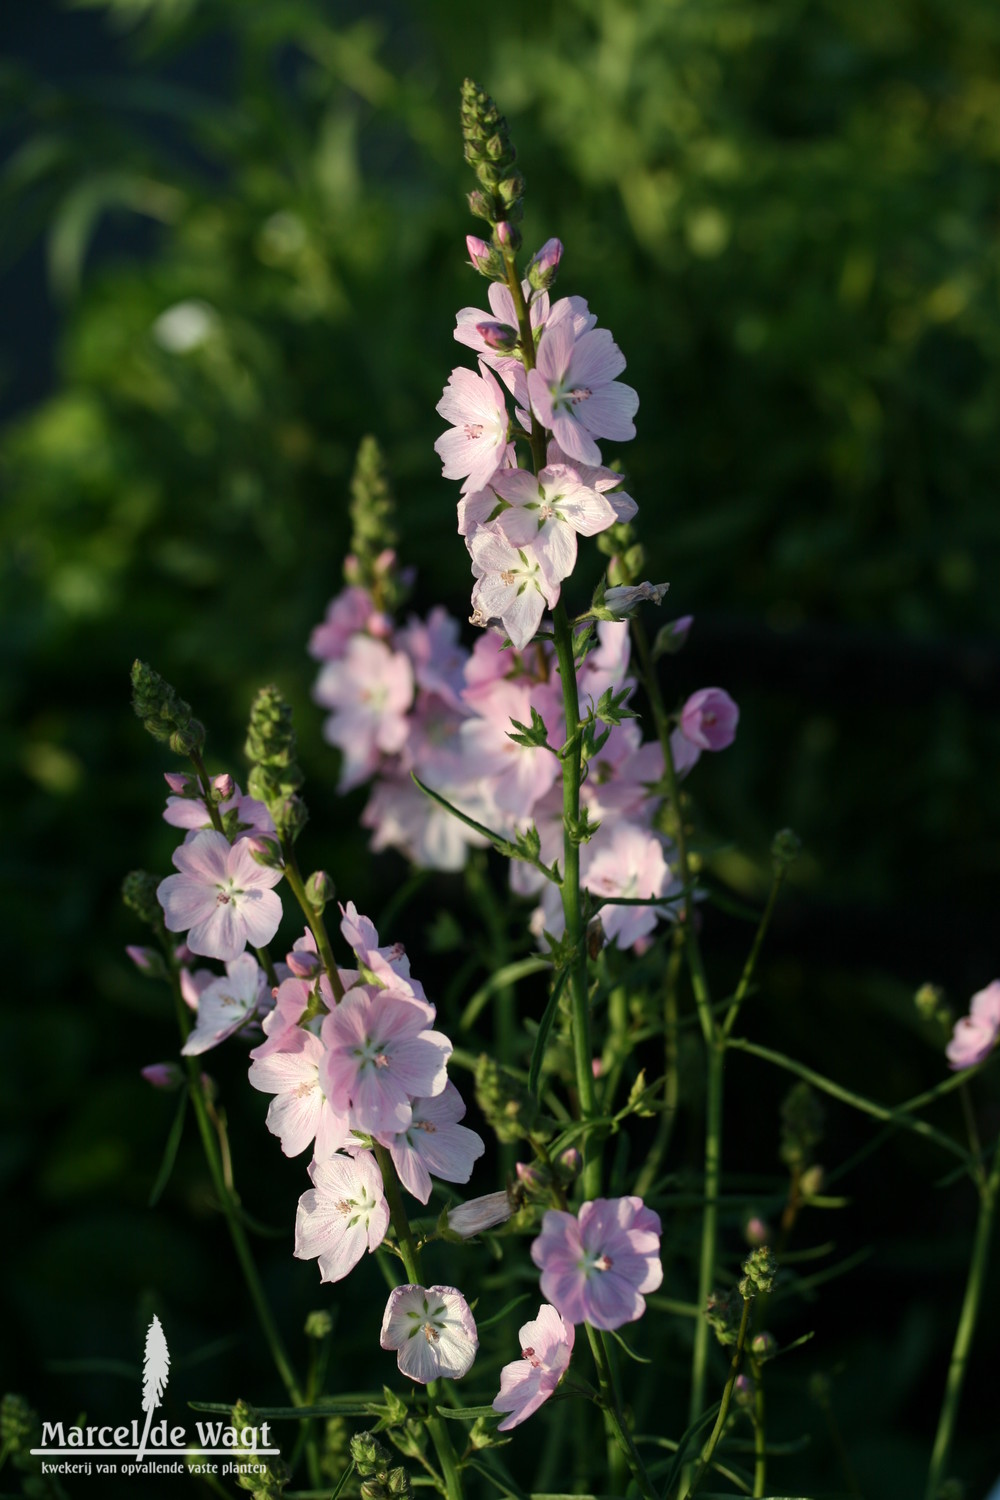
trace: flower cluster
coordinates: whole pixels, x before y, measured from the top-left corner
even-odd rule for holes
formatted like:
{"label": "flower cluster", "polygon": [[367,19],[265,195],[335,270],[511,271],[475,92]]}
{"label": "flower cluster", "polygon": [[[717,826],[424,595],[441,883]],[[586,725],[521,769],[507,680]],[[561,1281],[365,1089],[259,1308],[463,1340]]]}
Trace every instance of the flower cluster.
{"label": "flower cluster", "polygon": [[[479,823],[510,838],[532,825],[540,832],[542,861],[558,859],[562,841],[562,806],[555,749],[561,742],[561,681],[550,642],[537,641],[523,651],[505,650],[496,634],[484,634],[470,653],[461,643],[459,623],[441,607],[396,627],[360,588],[351,585],[332,601],[324,623],[313,632],[309,650],[323,662],[314,687],[315,700],[331,711],[323,729],[329,742],[345,748],[339,787],[343,792],[370,778],[374,784],[361,822],[372,831],[372,849],[397,848],[421,868],[461,870],[470,848],[486,840],[419,789],[413,776]],[[671,869],[672,846],[654,827],[664,767],[659,743],[644,740],[636,720],[627,717],[613,726],[587,765],[580,797],[594,834],[581,850],[582,880],[596,900],[650,897],[650,906],[607,905],[601,915],[606,938],[628,948],[651,932],[679,889]],[[679,772],[686,775],[704,750],[722,750],[734,739],[739,709],[721,688],[697,691],[681,709],[672,737],[672,753]],[[592,709],[606,692],[631,693],[629,632],[625,622],[602,621],[577,677],[580,702]],[[562,916],[555,887],[527,865],[514,864],[510,876],[517,894],[542,898],[531,921],[536,934],[561,932]],[[514,724],[529,725],[535,718],[545,727],[547,746],[511,738]]]}
{"label": "flower cluster", "polygon": [[[621,476],[603,467],[596,437],[622,441],[635,436],[636,391],[618,381],[626,362],[608,330],[599,329],[583,298],[569,297],[550,304],[548,290],[532,286],[530,277],[519,286],[490,283],[488,312],[468,307],[459,311],[454,337],[477,354],[479,374],[460,367],[453,371],[437,410],[451,425],[435,445],[446,478],[463,480],[457,527],[466,541],[476,582],[472,593],[473,623],[498,622],[514,646],[523,650],[538,632],[544,612],[557,604],[562,584],[576,566],[578,535],[593,536],[636,515],[636,503],[619,489]],[[517,466],[516,439],[539,438],[547,433],[545,464],[536,474]],[[545,248],[557,264],[563,248],[555,241]],[[508,393],[513,399],[516,423],[512,424],[507,405]]]}

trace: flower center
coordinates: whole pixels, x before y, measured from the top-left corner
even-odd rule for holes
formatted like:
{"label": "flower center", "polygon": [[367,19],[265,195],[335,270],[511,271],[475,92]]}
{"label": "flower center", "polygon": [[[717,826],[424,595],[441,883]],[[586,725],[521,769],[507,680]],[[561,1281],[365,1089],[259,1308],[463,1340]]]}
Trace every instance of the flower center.
{"label": "flower center", "polygon": [[483,431],[483,424],[479,423],[466,423],[464,427],[465,436],[470,440],[476,440],[482,437]]}
{"label": "flower center", "polygon": [[592,391],[588,388],[578,387],[569,392],[568,397],[570,404],[574,406],[583,402],[590,398]]}

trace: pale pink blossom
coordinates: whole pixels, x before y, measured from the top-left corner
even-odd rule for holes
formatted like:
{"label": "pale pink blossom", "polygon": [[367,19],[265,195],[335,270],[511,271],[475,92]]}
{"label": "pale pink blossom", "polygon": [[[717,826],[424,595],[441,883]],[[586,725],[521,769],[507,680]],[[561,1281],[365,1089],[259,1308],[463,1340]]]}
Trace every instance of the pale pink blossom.
{"label": "pale pink blossom", "polygon": [[412,1122],[412,1097],[431,1097],[443,1091],[447,1081],[446,1065],[453,1046],[443,1034],[427,1028],[434,1009],[407,995],[355,986],[324,1019],[320,1032],[326,1051],[320,1070],[320,1080],[326,1095],[347,1111],[355,1128],[372,1133],[406,1131]]}
{"label": "pale pink blossom", "polygon": [[313,629],[308,646],[309,654],[322,661],[339,660],[345,653],[350,641],[355,635],[362,634],[384,637],[392,626],[388,617],[376,608],[374,601],[368,590],[353,584],[342,590],[328,605],[324,622]]}
{"label": "pale pink blossom", "polygon": [[202,990],[198,998],[196,1021],[181,1050],[184,1056],[199,1055],[215,1046],[271,1007],[270,991],[266,976],[254,956],[244,952],[226,964],[226,976],[215,978]]}
{"label": "pale pink blossom", "polygon": [[457,711],[461,711],[461,695],[464,668],[469,652],[461,642],[459,622],[439,605],[431,611],[426,621],[412,615],[406,626],[395,636],[395,646],[406,653],[411,662],[418,687],[428,693],[436,694]]}
{"label": "pale pink blossom", "polygon": [[519,1331],[522,1358],[505,1366],[501,1372],[499,1392],[492,1404],[495,1411],[506,1414],[498,1426],[498,1431],[508,1431],[527,1419],[554,1393],[569,1365],[575,1341],[575,1330],[572,1323],[566,1323],[553,1306],[543,1302],[536,1318],[525,1323]]}
{"label": "pale pink blossom", "polygon": [[282,871],[257,864],[243,839],[230,846],[225,836],[213,829],[195,833],[173,853],[173,862],[180,873],[163,879],[156,891],[169,932],[188,931],[187,944],[193,953],[227,962],[237,957],[249,943],[258,948],[267,944],[277,931],[282,915],[281,901],[272,888],[282,879]]}
{"label": "pale pink blossom", "polygon": [[[505,354],[493,348],[481,329],[492,322],[515,329],[519,326],[512,294],[503,282],[492,282],[488,290],[490,314],[471,307],[461,309],[456,316],[455,340],[476,351],[483,363],[492,368],[511,392],[519,406],[526,406],[528,401],[527,381],[522,360],[519,355]],[[536,333],[549,314],[549,298],[542,292],[531,304],[529,316],[532,330]],[[526,281],[521,284],[526,299],[531,297],[531,289]]]}
{"label": "pale pink blossom", "polygon": [[739,718],[739,707],[724,690],[713,687],[699,690],[686,700],[680,714],[679,729],[686,739],[701,750],[720,751],[733,743]]}
{"label": "pale pink blossom", "polygon": [[389,1225],[390,1215],[378,1166],[371,1152],[360,1150],[352,1155],[336,1155],[322,1161],[311,1161],[308,1170],[314,1187],[300,1197],[296,1216],[294,1256],[301,1259],[317,1259],[322,1282],[336,1282],[347,1276],[366,1251],[373,1251],[382,1243]]}
{"label": "pale pink blossom", "polygon": [[474,1163],[485,1151],[484,1143],[477,1133],[457,1123],[466,1114],[466,1107],[457,1088],[450,1081],[437,1097],[412,1099],[412,1124],[403,1132],[379,1137],[380,1143],[388,1147],[401,1182],[422,1203],[428,1203],[432,1187],[431,1175],[448,1182],[465,1183],[469,1181]]}
{"label": "pale pink blossom", "polygon": [[[665,859],[662,841],[656,833],[632,822],[616,820],[604,836],[585,845],[581,861],[581,881],[596,898],[611,897],[660,899],[679,893],[680,889]],[[657,907],[608,904],[601,908],[601,920],[607,939],[622,948],[631,947],[637,939],[653,931],[664,910]]]}
{"label": "pale pink blossom", "polygon": [[468,540],[477,579],[472,593],[473,623],[485,625],[495,620],[501,622],[514,647],[523,650],[538,631],[546,607],[553,608],[559,599],[559,583],[551,576],[546,562],[528,541],[513,544],[504,533],[501,520],[479,528]]}
{"label": "pale pink blossom", "polygon": [[503,469],[493,477],[490,488],[514,509],[500,517],[504,534],[515,544],[530,543],[546,564],[550,576],[558,582],[571,575],[577,560],[577,535],[592,536],[615,524],[616,514],[608,500],[597,491],[580,483],[574,471],[565,465],[548,465],[536,476],[522,469]]}
{"label": "pale pink blossom", "polygon": [[985,1059],[993,1049],[1000,1034],[1000,979],[973,995],[970,1005],[970,1014],[959,1019],[955,1024],[953,1036],[946,1049],[946,1055],[953,1071],[974,1066]]}
{"label": "pale pink blossom", "polygon": [[659,1217],[636,1196],[593,1200],[584,1204],[577,1215],[549,1209],[543,1217],[541,1233],[531,1246],[531,1257],[541,1271],[541,1292],[568,1324],[587,1322],[599,1329],[612,1330],[641,1317],[645,1309],[644,1295],[656,1290],[662,1282]]}
{"label": "pale pink blossom", "polygon": [[474,1318],[466,1300],[456,1287],[436,1285],[426,1288],[412,1284],[397,1287],[391,1292],[385,1309],[380,1338],[381,1348],[396,1351],[399,1370],[417,1383],[427,1384],[441,1377],[456,1379],[465,1375],[473,1364],[478,1347],[478,1335]]}
{"label": "pale pink blossom", "polygon": [[638,407],[637,392],[617,380],[627,363],[608,330],[591,327],[577,335],[573,316],[551,317],[547,323],[536,354],[536,367],[528,374],[528,389],[534,413],[570,459],[597,466],[602,458],[594,438],[606,437],[619,442],[635,436],[633,418]]}
{"label": "pale pink blossom", "polygon": [[603,494],[614,509],[617,521],[624,523],[631,521],[639,511],[634,499],[621,488],[623,475],[612,468],[600,465],[588,465],[570,457],[560,447],[556,441],[552,440],[547,445],[547,464],[552,465],[565,464],[574,471],[580,483]]}
{"label": "pale pink blossom", "polygon": [[281,1031],[279,1037],[271,1037],[251,1053],[252,1063],[248,1075],[251,1085],[262,1092],[274,1094],[266,1116],[267,1128],[280,1139],[282,1150],[289,1157],[296,1156],[313,1142],[315,1159],[325,1159],[349,1144],[352,1138],[349,1120],[325,1096],[319,1077],[319,1066],[325,1051],[319,1038],[308,1030],[293,1024]]}
{"label": "pale pink blossom", "polygon": [[[396,777],[382,775],[376,784],[361,817],[362,826],[372,830],[371,848],[377,853],[389,847],[398,849],[420,868],[454,872],[464,869],[470,847],[485,847],[489,841],[471,830],[417,787],[409,775]],[[429,773],[418,763],[417,772],[425,783],[439,789],[453,801],[460,801],[464,811],[478,818],[478,811],[471,807],[465,793],[458,799],[449,783]]]}
{"label": "pale pink blossom", "polygon": [[483,794],[497,810],[522,822],[529,817],[533,804],[547,792],[558,776],[560,766],[554,754],[541,747],[524,745],[511,738],[514,721],[529,725],[533,706],[546,723],[559,724],[554,690],[544,693],[526,683],[498,679],[476,698],[476,714],[461,725],[460,737],[466,770],[463,779],[469,781],[474,773],[484,782]]}
{"label": "pale pink blossom", "polygon": [[342,751],[343,763],[339,784],[341,792],[356,787],[375,772],[382,754],[394,754],[402,748],[407,738],[407,713],[413,701],[414,687],[413,668],[406,654],[368,636],[353,636],[340,660],[326,662],[313,688],[314,700],[334,712],[324,721],[323,736]]}
{"label": "pale pink blossom", "polygon": [[683,778],[699,760],[702,752],[700,747],[685,736],[681,729],[677,728],[672,731],[670,735],[671,756],[677,776]]}
{"label": "pale pink blossom", "polygon": [[513,445],[508,443],[508,414],[502,389],[487,366],[480,361],[480,376],[461,368],[454,369],[436,410],[451,426],[433,445],[443,464],[443,478],[463,479],[462,492],[484,488],[497,470],[513,453]]}

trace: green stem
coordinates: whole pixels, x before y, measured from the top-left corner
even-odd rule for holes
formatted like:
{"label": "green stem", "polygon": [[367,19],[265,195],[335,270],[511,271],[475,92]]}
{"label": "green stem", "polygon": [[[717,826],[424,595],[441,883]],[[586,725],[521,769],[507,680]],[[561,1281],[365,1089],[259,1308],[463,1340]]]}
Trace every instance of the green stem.
{"label": "green stem", "polygon": [[763,1382],[763,1368],[758,1361],[751,1359],[751,1369],[755,1380],[754,1411],[753,1415],[755,1459],[753,1495],[754,1500],[762,1500],[766,1491],[767,1452],[766,1447],[766,1412]]}
{"label": "green stem", "polygon": [[724,1429],[735,1383],[739,1370],[749,1324],[749,1317],[752,1298],[744,1300],[743,1310],[736,1345],[730,1364],[729,1374],[713,1429],[702,1451],[698,1466],[690,1484],[683,1492],[681,1500],[694,1493],[707,1471]]}
{"label": "green stem", "polygon": [[[480,858],[475,855],[467,862],[465,871],[467,887],[488,930],[490,939],[489,972],[498,977],[507,968],[510,956],[507,932],[500,906]],[[503,1066],[510,1067],[515,1061],[518,1027],[516,993],[513,983],[506,982],[496,987],[492,1002],[496,1056]],[[499,1159],[501,1174],[504,1179],[513,1175],[516,1159],[516,1146],[505,1141],[499,1145]]]}
{"label": "green stem", "polygon": [[595,1363],[605,1416],[609,1430],[623,1454],[634,1479],[646,1500],[658,1500],[657,1492],[653,1486],[626,1424],[616,1390],[605,1334],[593,1328],[588,1322],[585,1327]]}
{"label": "green stem", "polygon": [[775,866],[769,895],[731,1004],[722,1027],[723,1036],[729,1038],[753,978],[760,951],[764,941],[787,869],[787,864],[780,863]]}
{"label": "green stem", "polygon": [[665,1067],[663,1108],[654,1142],[634,1186],[634,1194],[645,1199],[656,1180],[671,1139],[679,1101],[679,1085],[677,1035],[678,1021],[677,985],[683,953],[683,934],[675,928],[665,983],[664,1008],[664,1059]]}
{"label": "green stem", "polygon": [[285,878],[303,913],[316,941],[318,951],[329,979],[334,997],[338,1004],[344,995],[344,991],[328,934],[321,912],[309,899],[297,863],[293,848],[289,842],[283,846]]}
{"label": "green stem", "polygon": [[972,1165],[969,1153],[953,1139],[932,1127],[925,1121],[911,1118],[909,1113],[916,1103],[922,1103],[927,1096],[920,1096],[894,1109],[877,1103],[853,1092],[786,1055],[741,1038],[728,1038],[728,1048],[744,1052],[767,1061],[803,1079],[822,1092],[875,1119],[897,1124],[931,1141],[960,1159],[972,1176]]}
{"label": "green stem", "polygon": [[[706,1060],[706,1093],[704,1201],[697,1300],[702,1313],[707,1306],[715,1283],[721,1158],[725,1042],[721,1039],[709,1045]],[[692,1363],[689,1422],[693,1423],[703,1412],[711,1329],[703,1315],[695,1324]]]}
{"label": "green stem", "polygon": [[[395,1238],[410,1285],[424,1286],[419,1255],[403,1201],[398,1177],[388,1149],[376,1143],[374,1150],[383,1181],[383,1186]],[[429,1382],[426,1388],[429,1408],[426,1423],[440,1463],[447,1500],[462,1500],[462,1487],[457,1457],[445,1421],[438,1413],[437,1407],[441,1392],[441,1381]]]}
{"label": "green stem", "polygon": [[988,1177],[979,1187],[980,1206],[966,1288],[947,1375],[942,1405],[928,1473],[926,1500],[935,1500],[945,1477],[973,1337],[978,1320],[980,1304],[985,1285],[994,1215],[1000,1186],[1000,1138],[998,1138],[991,1170]]}
{"label": "green stem", "polygon": [[[589,991],[580,876],[580,847],[577,836],[580,815],[581,745],[578,692],[572,629],[562,601],[553,612],[555,646],[563,694],[566,742],[560,754],[563,789],[564,859],[561,892],[568,957],[575,1075],[581,1118],[585,1120],[598,1115],[589,1016]],[[589,1131],[584,1138],[585,1162],[582,1181],[585,1199],[600,1196],[602,1175],[601,1145]]]}

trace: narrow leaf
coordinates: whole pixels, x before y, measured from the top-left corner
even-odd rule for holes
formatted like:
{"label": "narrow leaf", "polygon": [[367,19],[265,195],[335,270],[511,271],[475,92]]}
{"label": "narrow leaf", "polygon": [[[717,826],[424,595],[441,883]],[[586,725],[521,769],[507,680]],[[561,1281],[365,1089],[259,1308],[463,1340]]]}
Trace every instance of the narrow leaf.
{"label": "narrow leaf", "polygon": [[178,1105],[165,1147],[161,1165],[150,1193],[147,1206],[151,1208],[157,1204],[171,1177],[182,1136],[189,1095],[187,1089],[182,1089],[179,1095]]}

